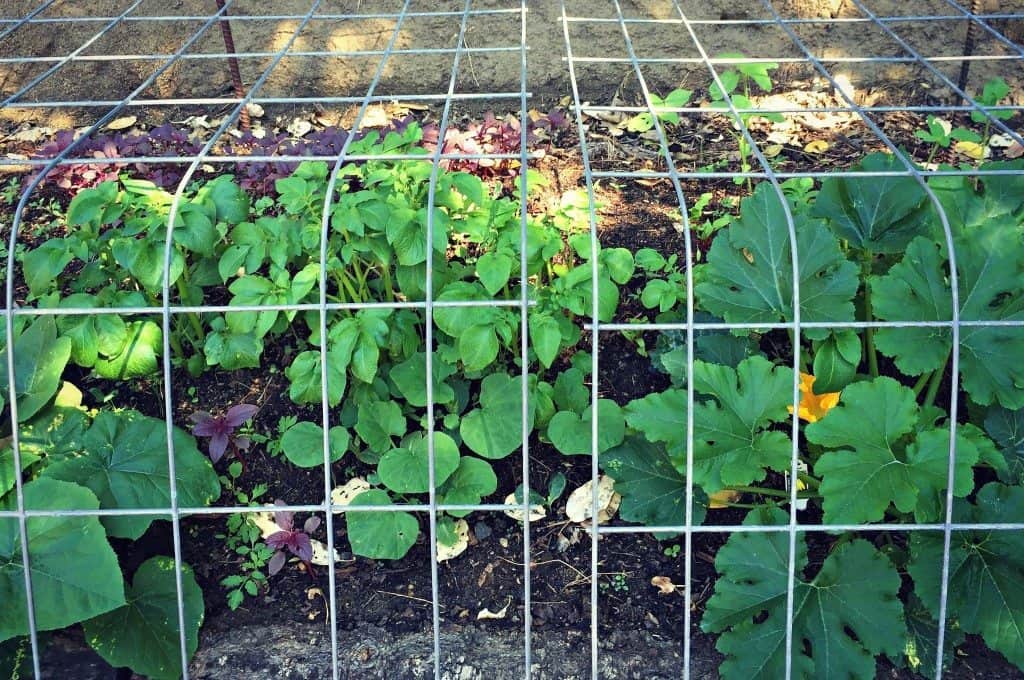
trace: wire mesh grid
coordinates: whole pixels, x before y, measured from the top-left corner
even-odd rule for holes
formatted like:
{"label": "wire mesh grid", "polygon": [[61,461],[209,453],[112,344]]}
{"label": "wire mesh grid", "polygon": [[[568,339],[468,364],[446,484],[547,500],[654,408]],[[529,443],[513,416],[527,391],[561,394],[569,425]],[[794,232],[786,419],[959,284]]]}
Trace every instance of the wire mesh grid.
{"label": "wire mesh grid", "polygon": [[[953,232],[942,204],[926,180],[931,177],[1019,174],[1018,170],[920,167],[907,159],[876,119],[889,113],[975,113],[1012,141],[1024,145],[1020,132],[996,114],[1021,107],[982,103],[942,68],[967,62],[1020,62],[1024,49],[995,26],[1000,22],[1024,20],[1024,12],[971,9],[953,0],[936,0],[929,11],[879,16],[868,1],[850,0],[859,16],[827,19],[788,15],[770,0],[755,2],[737,18],[712,18],[690,3],[672,0],[638,8],[619,0],[588,4],[561,0],[556,16],[588,202],[590,248],[599,250],[597,186],[601,181],[662,180],[670,183],[684,227],[685,260],[693,263],[696,248],[688,218],[693,199],[686,180],[744,179],[766,181],[781,201],[792,246],[793,318],[791,322],[739,324],[696,320],[692,268],[686,267],[685,323],[624,323],[599,321],[598,258],[592,258],[590,319],[591,367],[590,473],[593,489],[590,525],[590,664],[592,677],[599,677],[601,536],[674,532],[685,537],[682,677],[691,678],[694,534],[781,533],[788,537],[785,656],[786,678],[793,676],[797,536],[821,531],[942,532],[944,543],[935,668],[941,678],[946,631],[951,538],[955,530],[1024,531],[1024,523],[954,523],[953,512],[958,399],[950,399],[948,460],[943,522],[916,524],[801,524],[796,483],[789,486],[788,524],[781,526],[694,523],[694,410],[686,410],[686,514],[682,525],[636,526],[599,524],[598,490],[602,337],[627,331],[684,331],[687,375],[693,367],[696,331],[789,331],[794,349],[807,329],[906,327],[948,329],[952,335],[950,395],[957,394],[960,378],[960,329],[981,326],[1023,327],[1024,322],[962,320]],[[529,291],[523,284],[519,300],[435,300],[428,257],[424,300],[386,303],[337,303],[328,301],[327,244],[334,190],[345,162],[372,160],[430,162],[426,242],[433,243],[436,190],[442,162],[457,160],[516,160],[525,171],[533,160],[524,123],[517,154],[445,153],[440,142],[430,155],[349,153],[353,134],[333,156],[245,155],[244,162],[326,160],[331,170],[322,212],[317,303],[265,305],[176,305],[169,278],[173,247],[172,229],[190,180],[204,163],[227,168],[244,159],[215,149],[252,105],[351,105],[357,109],[350,129],[359,130],[372,104],[397,101],[432,102],[441,108],[438,139],[452,126],[453,108],[458,102],[483,101],[495,108],[518,109],[520,122],[530,117],[528,2],[459,1],[446,10],[412,0],[362,4],[334,11],[325,0],[309,1],[304,11],[264,13],[227,0],[203,14],[146,14],[152,3],[134,0],[115,16],[91,16],[73,3],[48,0],[16,16],[0,17],[0,40],[32,27],[55,31],[84,28],[81,41],[64,54],[17,54],[0,58],[0,67],[36,66],[37,72],[3,98],[3,109],[85,110],[93,121],[74,142],[50,159],[1,158],[0,165],[30,167],[34,172],[15,210],[9,236],[4,319],[6,338],[14,339],[16,317],[91,315],[160,315],[163,334],[162,379],[169,478],[175,480],[171,323],[175,314],[254,311],[314,312],[325,338],[329,312],[378,308],[421,310],[425,316],[425,343],[433,347],[433,310],[448,307],[505,307],[519,311],[522,503],[446,504],[438,501],[435,482],[434,381],[426,379],[428,503],[344,506],[332,502],[327,343],[320,343],[323,498],[280,507],[284,510],[321,513],[326,517],[329,591],[336,602],[334,516],[354,512],[414,512],[427,516],[434,677],[443,677],[437,535],[439,511],[521,512],[523,676],[538,672],[532,659],[529,404]],[[164,242],[161,305],[148,307],[18,307],[14,258],[25,210],[50,170],[83,162],[75,148],[125,112],[165,107],[227,107],[228,113],[196,154],[161,157],[159,161],[187,168],[175,189]],[[949,322],[814,322],[800,320],[800,265],[795,224],[781,182],[796,178],[823,179],[834,172],[850,177],[911,177],[921,186],[940,219],[948,252],[952,307]],[[748,126],[749,114],[844,113],[857,118],[905,166],[896,170],[778,171]],[[723,93],[724,110],[751,151],[756,167],[738,171],[688,170],[676,161],[660,113],[695,118],[709,114],[705,107],[669,107],[657,102],[646,75],[652,67],[701,68]],[[732,64],[757,62],[791,64],[812,70],[839,94],[840,106],[739,106],[728,93],[721,72]],[[182,507],[175,482],[169,485],[169,507],[141,509],[45,510],[26,508],[22,477],[14,474],[15,510],[0,510],[0,520],[17,522],[20,543],[27,546],[28,523],[32,518],[82,516],[150,516],[170,519],[177,583],[177,610],[182,675],[189,677],[182,575],[182,519],[191,516],[259,512],[260,506]],[[857,102],[837,76],[836,65],[914,65],[957,98],[960,104],[874,105]],[[660,169],[594,169],[587,116],[595,112],[628,115],[650,113]],[[362,94],[271,96],[261,91],[283,59],[369,59],[377,64]],[[153,97],[152,86],[173,66],[189,60],[229,61],[235,58],[267,61],[241,96]],[[146,62],[154,66],[129,94],[111,99],[63,98],[59,93],[33,97],[54,75],[70,65],[92,63]],[[370,19],[385,21],[392,29],[383,49],[309,50],[294,47],[309,24],[356,22]],[[171,52],[89,53],[91,48],[122,26],[194,23],[195,29]],[[194,47],[229,16],[237,32],[260,21],[290,22],[294,28],[274,50],[194,52]],[[393,57],[450,58],[445,91],[379,94],[377,90]],[[820,55],[801,36],[800,29],[825,25],[878,31],[895,45],[893,55]],[[986,39],[989,52],[928,56],[903,37],[902,26],[932,22],[972,28]],[[790,54],[713,57],[706,36],[722,25],[778,30],[790,41]],[[519,59],[518,90],[461,92],[457,85],[466,58],[486,53],[510,53]],[[581,87],[581,69],[593,64],[621,66],[637,83],[642,99],[640,105],[591,103]],[[457,32],[454,47],[398,48],[398,38],[407,22],[425,18],[444,20]],[[468,23],[476,16],[512,17],[519,27],[504,46],[471,47],[465,43]],[[33,672],[42,678],[29,548],[21,553]],[[693,57],[641,56],[632,35],[653,26],[669,44],[684,45]],[[6,364],[14,467],[21,470],[14,348],[10,341]],[[579,45],[594,31],[610,28],[624,56],[579,56]],[[331,677],[340,677],[338,629],[335,607],[330,606]],[[790,479],[798,479],[800,419],[792,414]],[[520,239],[526,243],[528,220],[527,175],[522,172]],[[800,403],[800,354],[793,351],[792,404]],[[527,249],[522,247],[518,267],[521,281],[528,280]],[[117,159],[125,164],[153,160],[146,155]],[[425,353],[426,376],[432,376],[433,351]],[[693,381],[686,381],[687,404],[695,401]]]}

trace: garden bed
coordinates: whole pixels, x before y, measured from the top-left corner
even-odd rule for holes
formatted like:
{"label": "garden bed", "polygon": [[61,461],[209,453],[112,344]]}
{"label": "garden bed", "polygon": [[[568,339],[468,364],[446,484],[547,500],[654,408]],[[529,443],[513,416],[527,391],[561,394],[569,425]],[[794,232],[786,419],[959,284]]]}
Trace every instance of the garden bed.
{"label": "garden bed", "polygon": [[[871,523],[942,523],[952,383],[958,379],[958,449],[956,521],[1021,522],[1020,443],[1010,435],[1024,412],[1017,365],[974,378],[983,357],[952,375],[948,337],[819,330],[804,331],[802,365],[833,398],[806,392],[798,446],[807,470],[800,522],[864,525],[857,533],[808,532],[803,580],[834,578],[842,589],[862,588],[859,571],[875,580],[857,595],[874,599],[875,617],[858,618],[838,596],[831,611],[849,617],[827,633],[860,672],[870,666],[880,677],[914,677],[911,666],[927,672],[935,631],[934,538],[871,530]],[[161,335],[134,317],[92,356],[83,337],[100,338],[103,330],[43,315],[17,328],[15,348],[52,374],[18,395],[23,440],[77,444],[106,417],[117,431],[115,408],[137,410],[133,423],[157,439],[167,413],[180,431],[185,505],[321,504],[324,494],[322,431],[302,432],[301,423],[321,423],[318,321],[226,311],[175,315],[169,410],[163,402]],[[531,225],[548,248],[531,252],[530,372],[548,387],[532,389],[535,422],[529,440],[531,483],[547,516],[531,523],[531,612],[524,612],[521,523],[499,511],[468,514],[468,549],[437,567],[443,665],[453,677],[500,677],[521,658],[523,617],[530,616],[541,677],[586,676],[590,669],[590,526],[565,517],[567,497],[591,479],[588,436],[579,429],[590,401],[590,263],[586,185],[575,130],[554,110],[535,125],[538,190],[529,198]],[[514,193],[515,164],[440,171],[438,202],[448,211],[429,228],[447,237],[430,249],[417,244],[428,228],[420,221],[410,237],[375,210],[426,209],[424,162],[372,160],[348,166],[335,205],[366,192],[341,219],[332,210],[330,252],[362,275],[327,280],[326,300],[340,305],[423,300],[423,263],[434,249],[439,300],[506,301],[508,308],[477,306],[471,319],[453,307],[434,309],[435,362],[452,370],[433,387],[438,421],[431,426],[452,442],[434,441],[440,503],[502,503],[523,483],[517,429],[518,281],[520,222]],[[677,677],[685,618],[684,565],[691,559],[692,672],[738,677],[753,661],[735,642],[779,612],[777,593],[744,615],[724,592],[755,581],[736,556],[789,550],[784,533],[695,533],[689,557],[679,537],[659,541],[649,534],[603,535],[598,545],[598,633],[607,677]],[[326,543],[326,517],[301,512],[272,520],[290,535],[275,540],[242,519],[198,512],[181,521],[181,549],[206,609],[194,676],[329,676],[328,579],[296,534]],[[913,181],[832,180],[786,184],[802,252],[825,259],[799,285],[830,300],[802,303],[802,322],[948,321],[945,242],[924,194]],[[205,170],[185,194],[185,238],[174,247],[190,280],[172,289],[175,305],[318,304],[318,240],[301,231],[318,223],[328,175],[322,166],[242,166],[231,182]],[[706,330],[693,341],[702,373],[695,383],[695,525],[787,522],[794,342],[784,327],[737,335]],[[159,304],[161,266],[139,243],[161,254],[168,201],[156,188],[124,180],[98,188],[84,165],[63,174],[68,186],[43,185],[28,209],[15,254],[15,302],[20,309],[61,305],[134,306]],[[347,355],[329,381],[330,425],[342,428],[330,489],[362,477],[374,502],[425,502],[423,312],[415,307],[380,316],[342,307],[330,312],[331,351]],[[424,513],[411,513],[415,533],[381,524],[404,513],[348,511],[334,515],[336,619],[348,674],[431,675],[431,548]],[[686,407],[682,332],[604,331],[598,342],[602,432],[598,445],[603,472],[615,477],[622,504],[610,524],[680,525],[686,518],[678,503],[654,507],[643,486],[663,472],[672,494],[685,492],[685,434],[671,415]],[[779,324],[794,321],[787,219],[768,183],[684,177],[686,198],[709,197],[692,212],[696,322]],[[670,179],[602,181],[596,188],[602,322],[685,323],[687,267],[678,203]],[[937,186],[961,211],[954,235],[975,277],[971,255],[1011,272],[980,287],[993,293],[972,320],[1019,319],[1021,176]],[[748,127],[778,172],[900,168],[861,126],[772,142],[772,122],[753,120]],[[949,635],[959,646],[949,671],[951,677],[1019,677],[1020,640],[985,617],[1022,615],[1012,602],[999,611],[969,611],[966,583],[953,581]],[[710,113],[699,123],[663,121],[672,152],[692,155],[694,171],[736,172],[751,163],[726,118]],[[587,140],[596,169],[664,168],[651,132],[589,116]],[[879,125],[919,163],[977,164],[970,146],[957,146],[923,116],[885,116]],[[870,434],[876,425],[893,460],[916,470],[889,496],[883,484],[851,499],[849,485],[884,468],[844,472],[843,460],[859,447],[851,422]],[[148,525],[104,529],[128,582],[153,557],[173,554],[171,524],[158,520]],[[365,154],[418,152],[434,118],[422,111],[352,145]],[[765,456],[752,462],[735,450],[714,453],[721,412],[747,406],[747,445]],[[517,151],[518,131],[509,121],[488,119],[464,125],[458,149],[485,140],[497,151]],[[106,673],[106,667],[79,652],[75,630],[56,634],[43,666],[68,669],[68,658]],[[76,471],[46,472],[68,462],[38,447],[24,485],[72,484]],[[118,496],[91,479],[96,498],[58,509],[160,507],[160,498]],[[933,310],[900,309],[915,284],[911,261],[930,279]],[[104,158],[100,174],[144,176],[173,187],[178,179],[167,168],[119,168]],[[825,655],[804,615],[799,659],[813,670]],[[987,358],[1016,356],[1022,329],[1009,326]],[[888,222],[866,225],[853,195],[889,208]],[[1019,554],[996,551],[997,567],[1009,581],[1022,576]],[[166,602],[162,652],[173,661],[178,637]],[[965,117],[949,119],[951,129],[971,130],[985,149],[991,131]],[[879,402],[903,417],[891,430],[871,419]],[[775,243],[774,282],[743,268],[761,265]],[[454,484],[464,460],[478,461],[473,483]],[[993,168],[1024,170],[997,144]],[[88,608],[86,636],[115,606]],[[0,222],[9,226],[18,186],[10,183]],[[450,540],[462,511],[448,511],[438,525]],[[337,131],[307,137],[333,150],[344,140]],[[262,235],[238,228],[258,215],[269,225]],[[777,669],[778,647],[763,652],[761,662]],[[373,530],[348,524],[352,515],[374,520]],[[735,455],[729,474],[709,460]],[[232,407],[255,406],[225,425]],[[53,498],[40,493],[30,500],[45,510]],[[170,131],[168,145],[195,144]],[[487,420],[487,437],[465,424]],[[82,394],[56,393],[65,380]],[[98,645],[105,659],[124,654]],[[877,640],[872,625],[895,636]]]}

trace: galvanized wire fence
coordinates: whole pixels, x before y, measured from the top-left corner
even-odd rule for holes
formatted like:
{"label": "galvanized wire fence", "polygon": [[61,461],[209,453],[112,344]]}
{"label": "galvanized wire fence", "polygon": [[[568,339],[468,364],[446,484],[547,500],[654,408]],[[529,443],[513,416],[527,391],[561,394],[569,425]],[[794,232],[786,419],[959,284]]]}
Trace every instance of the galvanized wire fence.
{"label": "galvanized wire fence", "polygon": [[[685,323],[609,323],[598,321],[598,260],[593,258],[590,335],[592,365],[591,476],[594,490],[590,532],[590,664],[594,678],[599,668],[601,535],[670,532],[685,536],[682,677],[690,678],[694,534],[781,531],[789,538],[785,672],[792,675],[797,536],[803,533],[832,531],[941,532],[944,538],[936,676],[942,676],[951,537],[955,530],[1024,531],[1024,522],[1001,524],[954,524],[953,481],[958,399],[950,398],[949,472],[943,522],[930,524],[802,525],[797,515],[797,484],[790,485],[789,522],[784,526],[694,524],[693,518],[694,410],[687,411],[685,523],[677,526],[598,525],[598,398],[602,388],[602,338],[625,331],[680,331],[685,333],[687,373],[693,368],[695,331],[790,330],[794,349],[793,404],[800,402],[800,332],[810,328],[935,327],[952,332],[951,395],[958,393],[961,328],[983,325],[1024,326],[1024,322],[961,320],[956,257],[949,220],[926,179],[938,175],[978,176],[1016,171],[922,168],[908,161],[878,121],[888,113],[981,113],[992,128],[1022,144],[1019,131],[993,114],[1013,107],[984,105],[947,70],[972,62],[1023,62],[1024,48],[996,27],[1024,20],[1024,10],[978,13],[953,0],[909,3],[905,15],[879,15],[868,1],[852,0],[858,17],[825,19],[789,14],[770,0],[741,3],[743,10],[723,18],[697,3],[673,0],[651,3],[561,1],[557,14],[557,44],[538,44],[527,28],[532,2],[461,0],[438,4],[416,0],[348,2],[339,10],[326,0],[290,3],[279,13],[239,0],[228,0],[204,13],[174,16],[148,0],[127,1],[119,15],[95,16],[88,4],[47,0],[19,11],[0,10],[0,41],[28,30],[71,31],[80,42],[64,54],[17,54],[0,57],[0,70],[30,67],[37,70],[3,97],[0,110],[83,111],[92,122],[73,143],[51,159],[0,159],[0,166],[31,166],[35,174],[22,191],[9,236],[4,317],[6,338],[14,339],[15,318],[63,315],[160,315],[163,332],[162,382],[170,478],[175,479],[173,384],[170,341],[172,317],[185,313],[271,310],[318,313],[320,337],[326,337],[329,312],[376,307],[424,311],[427,348],[433,347],[433,310],[450,306],[504,306],[520,313],[519,357],[522,367],[522,504],[443,505],[436,496],[433,435],[435,400],[433,380],[426,379],[429,490],[428,503],[357,507],[332,505],[330,456],[327,342],[320,344],[323,441],[323,496],[281,509],[324,514],[326,521],[332,677],[339,678],[338,624],[336,616],[335,514],[371,511],[410,511],[424,515],[429,531],[434,676],[442,677],[441,612],[437,550],[438,511],[522,512],[522,675],[532,674],[531,554],[528,347],[529,291],[523,284],[519,301],[435,301],[429,256],[424,300],[392,303],[333,303],[328,301],[327,246],[334,190],[344,163],[365,160],[425,160],[423,155],[348,153],[355,135],[349,135],[339,153],[331,156],[225,155],[216,148],[251,105],[356,106],[352,130],[360,129],[371,105],[392,101],[429,102],[440,107],[439,141],[452,125],[454,107],[465,101],[482,102],[496,110],[517,111],[522,124],[519,154],[445,154],[442,142],[426,160],[431,166],[426,243],[433,243],[435,193],[442,161],[475,159],[516,160],[525,171],[532,161],[527,132],[531,99],[530,48],[562,51],[588,198],[591,250],[599,250],[597,184],[603,181],[660,180],[670,183],[684,224],[686,261],[692,263],[696,247],[687,221],[693,197],[685,183],[745,177],[769,183],[781,200],[791,240],[793,281],[800,281],[795,224],[780,184],[789,178],[823,178],[823,171],[778,171],[747,125],[748,114],[842,113],[853,116],[905,164],[902,169],[879,172],[841,170],[845,176],[904,176],[916,180],[939,214],[948,250],[953,303],[949,322],[870,322],[829,323],[800,321],[800,286],[793,288],[793,322],[748,324],[702,323],[695,319],[692,271],[686,267]],[[183,166],[167,224],[161,306],[122,308],[30,308],[17,306],[15,252],[23,230],[23,216],[49,171],[83,162],[74,155],[80,144],[125,113],[229,108],[198,154],[160,157],[158,162]],[[237,306],[176,304],[169,278],[173,244],[171,229],[190,181],[204,163],[227,170],[241,162],[327,160],[331,169],[321,220],[319,301],[313,304]],[[668,108],[652,100],[651,69],[679,69],[681,74],[701,73],[726,93],[720,74],[731,65],[761,61],[801,67],[827,82],[844,102],[840,106],[777,108],[741,107],[725,93],[725,110],[757,162],[748,170],[691,169],[677,162],[659,115],[668,111],[697,119],[710,113],[700,106]],[[911,65],[954,95],[959,104],[859,105],[836,70],[843,66]],[[659,157],[654,169],[594,169],[591,128],[585,113],[650,114]],[[263,89],[283,60],[292,58],[332,60],[368,59],[377,63],[363,93],[323,91],[309,96],[264,95]],[[169,70],[187,60],[205,60],[216,69],[238,58],[266,64],[241,96],[152,96],[152,86]],[[182,519],[192,516],[263,511],[259,506],[183,507],[172,482],[169,507],[128,510],[38,510],[25,507],[22,478],[15,474],[16,510],[0,512],[0,521],[17,521],[21,543],[27,543],[27,524],[38,517],[142,515],[171,520],[174,562],[182,564]],[[148,74],[126,95],[112,98],[101,92],[88,99],[36,94],[62,69],[94,61],[111,70],[136,61],[151,65]],[[346,24],[371,19],[392,27],[383,49],[307,50],[295,46],[311,23]],[[170,24],[195,25],[195,30],[171,53],[114,54],[91,51],[117,28],[148,29]],[[379,92],[381,80],[396,58],[446,58],[449,76],[443,92]],[[274,21],[294,27],[274,49],[243,52],[196,51],[195,47],[228,19],[237,34],[255,22]],[[819,54],[800,32],[838,26],[881,32],[891,40],[893,54]],[[779,31],[790,40],[785,54],[759,54],[755,43],[744,57],[715,57],[706,40],[720,26]],[[505,54],[518,61],[518,89],[464,91],[458,85],[473,54]],[[958,37],[970,23],[981,40],[971,54],[929,56],[905,38],[904,27],[939,23]],[[643,98],[639,104],[591,100],[582,70],[592,65],[615,66],[634,79]],[[445,20],[455,37],[453,47],[398,48],[398,36],[416,19]],[[505,18],[504,44],[470,48],[465,37],[471,20],[484,16]],[[31,549],[21,553],[34,674],[40,678],[42,653],[34,614]],[[13,342],[6,353],[14,469],[21,469]],[[634,45],[635,32],[657,30],[666,44],[693,56],[644,56]],[[176,572],[182,673],[189,678],[181,570]],[[791,479],[798,478],[800,421],[793,414]],[[528,215],[527,179],[522,172],[521,241],[526,243]],[[615,44],[598,44],[600,53],[619,51],[625,56],[593,56],[592,35],[614,36]],[[522,246],[518,278],[527,281],[527,249]],[[426,351],[426,376],[432,376],[433,352]],[[142,156],[117,159],[120,164],[154,160]],[[693,381],[687,381],[687,400],[694,403]]]}

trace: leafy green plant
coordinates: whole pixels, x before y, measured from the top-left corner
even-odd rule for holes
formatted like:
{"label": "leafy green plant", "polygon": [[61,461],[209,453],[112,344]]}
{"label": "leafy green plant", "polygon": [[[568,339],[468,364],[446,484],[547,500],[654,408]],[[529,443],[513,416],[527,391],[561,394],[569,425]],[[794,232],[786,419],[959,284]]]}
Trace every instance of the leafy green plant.
{"label": "leafy green plant", "polygon": [[[983,92],[975,97],[976,101],[984,107],[996,107],[1010,94],[1010,88],[1006,81],[998,76],[987,81],[983,87]],[[1005,121],[1011,119],[1016,112],[1011,109],[987,110],[988,116],[979,111],[971,111],[971,120],[975,123],[985,125],[982,139],[988,141],[990,134],[992,118]]]}
{"label": "leafy green plant", "polygon": [[[663,98],[655,93],[650,93],[650,101],[654,113],[660,121],[673,124],[678,124],[680,120],[678,112],[664,109],[677,109],[686,107],[689,103],[693,93],[691,90],[676,88],[671,91]],[[632,116],[626,123],[626,129],[632,132],[642,133],[650,131],[654,126],[654,119],[651,113],[645,111]]]}
{"label": "leafy green plant", "polygon": [[[709,85],[708,93],[711,100],[711,107],[717,109],[729,109],[729,100],[738,111],[738,120],[729,128],[739,151],[741,172],[748,172],[752,169],[748,159],[753,151],[741,131],[749,128],[752,119],[759,118],[775,122],[784,122],[782,114],[769,112],[745,112],[741,110],[755,108],[751,98],[752,86],[756,85],[762,92],[771,92],[773,85],[770,72],[778,68],[778,64],[774,62],[740,62],[732,64],[718,74],[721,87],[716,81]],[[743,60],[745,56],[738,53],[725,53],[717,57],[721,59],[730,59]],[[738,178],[733,179],[736,184],[746,183],[749,190],[753,187],[750,179]]]}
{"label": "leafy green plant", "polygon": [[[32,556],[36,629],[55,630],[81,621],[90,645],[113,666],[127,666],[155,678],[176,678],[181,674],[178,639],[177,590],[174,560],[164,557],[152,557],[137,570],[131,583],[125,583],[108,537],[139,538],[155,519],[154,515],[49,516],[29,521],[28,546]],[[22,426],[22,470],[25,507],[32,510],[160,509],[170,507],[170,483],[176,484],[180,502],[191,507],[206,505],[221,494],[217,477],[189,434],[173,428],[177,476],[173,481],[168,474],[167,433],[165,422],[130,411],[101,411],[91,419],[77,408],[50,406]],[[0,617],[0,642],[28,634],[20,535],[15,522],[0,523],[0,588],[10,594],[10,605]],[[203,597],[187,565],[183,565],[187,649],[194,653],[203,616]],[[12,481],[0,487],[0,508],[11,511],[15,506],[13,457],[8,449],[0,457],[0,477]]]}

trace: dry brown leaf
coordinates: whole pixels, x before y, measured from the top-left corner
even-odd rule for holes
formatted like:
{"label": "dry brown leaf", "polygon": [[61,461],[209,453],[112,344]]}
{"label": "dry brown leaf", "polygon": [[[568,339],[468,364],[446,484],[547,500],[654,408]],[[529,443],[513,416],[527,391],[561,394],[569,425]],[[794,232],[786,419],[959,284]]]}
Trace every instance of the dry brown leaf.
{"label": "dry brown leaf", "polygon": [[137,121],[137,117],[133,115],[128,116],[119,117],[109,123],[106,127],[106,129],[115,131],[127,129],[133,126]]}
{"label": "dry brown leaf", "polygon": [[464,519],[460,519],[455,523],[455,528],[457,539],[453,545],[446,545],[439,541],[437,543],[437,559],[439,563],[453,558],[461,554],[467,549],[469,542],[469,525]]}
{"label": "dry brown leaf", "polygon": [[651,585],[657,587],[659,590],[659,595],[670,595],[676,592],[678,587],[667,576],[655,576],[651,578]]}
{"label": "dry brown leaf", "polygon": [[511,603],[511,599],[509,602],[499,610],[496,613],[487,608],[482,609],[477,615],[476,620],[503,619],[506,617],[508,608]]}
{"label": "dry brown leaf", "polygon": [[1011,159],[1015,159],[1021,157],[1024,153],[1024,146],[1017,142],[1015,142],[1004,151],[1004,157]]}
{"label": "dry brown leaf", "polygon": [[819,139],[817,140],[813,140],[804,146],[803,150],[808,153],[818,154],[823,153],[830,148],[829,142]]}

